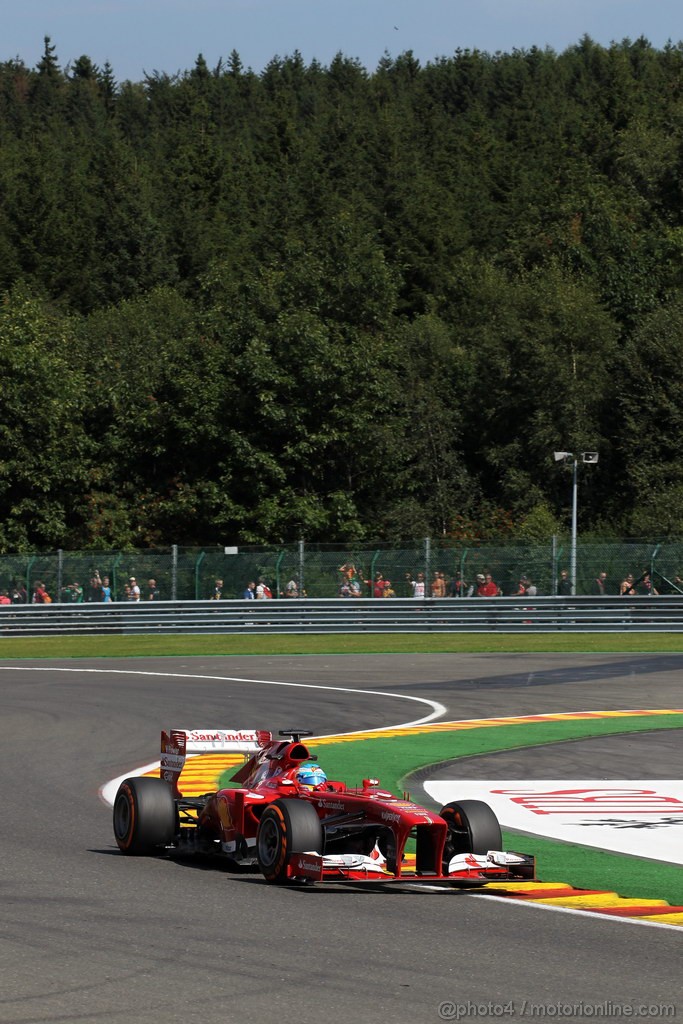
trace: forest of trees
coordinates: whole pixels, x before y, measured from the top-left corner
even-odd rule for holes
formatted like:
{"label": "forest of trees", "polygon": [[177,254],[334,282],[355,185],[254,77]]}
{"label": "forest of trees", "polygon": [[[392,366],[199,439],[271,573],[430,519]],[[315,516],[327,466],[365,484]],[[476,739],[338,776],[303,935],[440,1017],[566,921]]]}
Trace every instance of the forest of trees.
{"label": "forest of trees", "polygon": [[212,69],[200,55],[188,73],[118,83],[111,67],[98,68],[86,55],[62,65],[49,38],[35,69],[11,59],[0,66],[0,551],[133,545],[398,540],[426,536],[545,536],[567,523],[572,476],[552,459],[553,450],[600,451],[600,463],[581,472],[581,530],[599,536],[683,536],[683,45],[655,49],[644,39],[601,47],[586,37],[562,53],[534,48],[507,54],[463,51],[422,66],[410,52],[382,60],[374,73],[340,54],[327,66],[276,56],[260,75],[244,68],[236,52]]}

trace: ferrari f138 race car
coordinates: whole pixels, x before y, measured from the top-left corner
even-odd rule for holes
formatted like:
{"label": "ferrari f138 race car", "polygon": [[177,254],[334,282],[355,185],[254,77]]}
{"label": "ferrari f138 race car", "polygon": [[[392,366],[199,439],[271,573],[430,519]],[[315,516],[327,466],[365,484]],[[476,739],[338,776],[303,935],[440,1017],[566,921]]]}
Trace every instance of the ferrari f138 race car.
{"label": "ferrari f138 race car", "polygon": [[[260,870],[267,882],[435,882],[469,886],[495,881],[534,879],[534,856],[502,851],[501,829],[490,806],[476,799],[449,803],[436,813],[380,788],[378,779],[366,778],[354,789],[342,782],[328,780],[302,738],[311,734],[300,730],[283,730],[278,740],[266,731],[176,730],[161,733],[160,777],[131,777],[122,782],[114,799],[113,824],[117,845],[125,855],[215,854],[235,864]],[[190,753],[242,750],[248,758],[232,777],[233,787],[195,797],[182,795],[182,772]]]}

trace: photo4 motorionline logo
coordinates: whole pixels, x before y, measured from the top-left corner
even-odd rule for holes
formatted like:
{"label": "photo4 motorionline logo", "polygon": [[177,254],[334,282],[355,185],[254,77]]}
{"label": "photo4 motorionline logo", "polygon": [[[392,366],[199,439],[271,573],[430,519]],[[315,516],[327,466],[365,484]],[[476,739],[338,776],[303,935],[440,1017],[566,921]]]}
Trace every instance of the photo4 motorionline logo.
{"label": "photo4 motorionline logo", "polygon": [[465,1002],[445,1001],[438,1006],[438,1015],[440,1020],[455,1021],[470,1019],[515,1018],[546,1019],[601,1019],[605,1020],[622,1019],[663,1019],[674,1020],[677,1015],[677,1007],[674,1003],[639,1004],[615,1003],[610,1000],[592,1003],[583,1001],[575,1002],[565,1002],[537,1003],[526,999],[519,1001],[510,1000],[506,1002],[474,1002],[470,1000]]}

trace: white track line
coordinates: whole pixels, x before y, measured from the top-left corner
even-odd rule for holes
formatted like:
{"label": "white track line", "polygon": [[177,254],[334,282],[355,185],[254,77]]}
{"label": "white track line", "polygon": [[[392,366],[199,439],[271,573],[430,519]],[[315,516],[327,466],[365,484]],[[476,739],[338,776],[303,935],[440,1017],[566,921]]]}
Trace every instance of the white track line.
{"label": "white track line", "polygon": [[[239,677],[182,673],[175,673],[128,669],[116,669],[49,667],[0,666],[0,671],[53,672],[132,675],[165,678],[234,682],[350,693],[358,695],[374,695],[421,703],[431,708],[431,713],[417,720],[380,728],[388,730],[413,727],[427,723],[444,715],[447,710],[445,706],[435,701],[410,695],[381,691],[315,684],[309,684]],[[352,735],[334,733],[333,735]]]}
{"label": "white track line", "polygon": [[[0,671],[53,672],[108,675],[114,674],[129,676],[133,675],[149,677],[213,681],[223,681],[348,693],[359,695],[380,696],[415,702],[426,705],[432,709],[429,714],[419,719],[393,726],[381,727],[382,730],[401,729],[425,724],[444,715],[447,710],[445,706],[429,699],[397,693],[317,684],[309,684],[240,677],[198,674],[161,672],[145,670],[55,667],[0,666]],[[140,774],[158,767],[159,761],[133,770],[104,784],[100,789],[100,795],[105,803],[112,805],[116,791],[123,780],[134,774]],[[353,735],[354,733],[338,734],[334,733],[330,735]],[[361,732],[369,730],[357,730]]]}

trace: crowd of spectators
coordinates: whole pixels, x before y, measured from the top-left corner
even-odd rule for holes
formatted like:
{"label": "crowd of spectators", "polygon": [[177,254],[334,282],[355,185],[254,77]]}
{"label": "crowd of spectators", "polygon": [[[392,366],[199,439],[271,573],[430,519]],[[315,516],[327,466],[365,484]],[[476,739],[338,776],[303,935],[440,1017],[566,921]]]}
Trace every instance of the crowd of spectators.
{"label": "crowd of spectators", "polygon": [[[57,589],[56,594],[51,594],[46,584],[42,579],[34,581],[30,595],[23,584],[13,583],[11,587],[0,591],[0,605],[11,605],[28,604],[41,605],[55,602],[71,604],[96,603],[110,603],[114,601],[113,591],[110,579],[107,575],[100,576],[99,571],[95,569],[84,587],[77,579]],[[144,586],[140,587],[135,577],[131,575],[122,587],[122,600],[127,602],[158,601],[163,598],[155,578],[149,578]]]}
{"label": "crowd of spectators", "polygon": [[[345,600],[364,597],[383,598],[408,597],[420,599],[429,598],[433,599],[512,596],[536,597],[541,593],[529,573],[522,573],[517,581],[502,588],[490,572],[478,572],[468,581],[459,570],[450,575],[441,570],[434,570],[428,581],[424,572],[404,573],[397,586],[379,570],[370,579],[352,563],[345,563],[338,568],[337,596]],[[120,597],[116,598],[109,577],[94,569],[85,587],[77,579],[61,587],[56,594],[51,592],[42,579],[36,580],[30,593],[23,584],[14,582],[9,588],[0,590],[0,606],[23,604],[48,604],[54,601],[67,604],[156,601],[163,600],[165,596],[152,576],[141,586],[133,575],[121,586]],[[599,571],[587,587],[583,580],[577,589],[577,593],[587,593],[597,596],[658,596],[662,591],[653,582],[651,572],[645,568],[640,574],[628,573],[618,582],[610,580],[606,571]],[[294,599],[307,596],[296,575],[292,575],[280,589],[264,575],[248,581],[241,594],[244,600]],[[560,597],[572,597],[572,584],[568,569],[561,569],[555,584],[555,594]],[[226,592],[223,579],[216,578],[208,600],[220,600],[237,596],[230,592]],[[663,589],[667,593],[683,593],[683,578],[677,575],[670,581],[665,579]]]}

